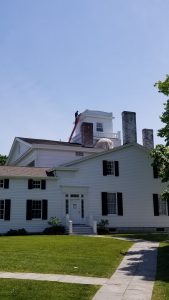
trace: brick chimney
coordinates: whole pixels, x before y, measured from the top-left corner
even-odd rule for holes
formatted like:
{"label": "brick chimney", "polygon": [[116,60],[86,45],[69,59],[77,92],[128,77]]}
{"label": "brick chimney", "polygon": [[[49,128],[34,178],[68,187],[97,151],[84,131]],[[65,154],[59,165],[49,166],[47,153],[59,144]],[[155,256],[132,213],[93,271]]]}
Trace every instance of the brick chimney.
{"label": "brick chimney", "polygon": [[123,139],[123,144],[136,143],[137,143],[137,138],[136,121],[136,114],[135,112],[123,111],[122,114],[122,121]]}
{"label": "brick chimney", "polygon": [[93,147],[93,123],[83,122],[81,125],[81,140],[82,146],[87,147]]}
{"label": "brick chimney", "polygon": [[153,133],[153,129],[143,129],[142,132],[143,146],[149,149],[153,149],[154,147],[154,140]]}

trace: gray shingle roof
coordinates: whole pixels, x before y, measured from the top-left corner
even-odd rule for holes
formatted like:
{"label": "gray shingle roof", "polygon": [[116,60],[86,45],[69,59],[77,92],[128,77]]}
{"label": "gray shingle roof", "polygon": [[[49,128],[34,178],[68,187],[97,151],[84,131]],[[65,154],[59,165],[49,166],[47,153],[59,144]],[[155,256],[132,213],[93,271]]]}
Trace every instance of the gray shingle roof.
{"label": "gray shingle roof", "polygon": [[28,138],[20,137],[16,137],[30,144],[36,144],[51,145],[58,145],[73,146],[77,146],[81,147],[81,144],[76,143],[72,143],[59,141],[52,140],[40,139]]}

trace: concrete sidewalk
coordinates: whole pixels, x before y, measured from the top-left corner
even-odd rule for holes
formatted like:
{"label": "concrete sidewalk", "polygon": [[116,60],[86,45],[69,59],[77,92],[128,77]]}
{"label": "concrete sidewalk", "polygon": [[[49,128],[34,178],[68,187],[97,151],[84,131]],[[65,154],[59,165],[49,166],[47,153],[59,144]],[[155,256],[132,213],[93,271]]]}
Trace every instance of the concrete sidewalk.
{"label": "concrete sidewalk", "polygon": [[34,280],[41,281],[52,281],[68,283],[82,284],[101,285],[105,284],[109,279],[107,278],[90,277],[82,276],[67,275],[59,274],[46,274],[36,273],[32,273],[6,272],[0,272],[0,278],[16,279]]}
{"label": "concrete sidewalk", "polygon": [[134,244],[129,250],[125,256],[123,260],[113,275],[100,289],[96,294],[93,299],[94,300],[151,300],[152,293],[156,271],[157,255],[157,251],[159,243],[153,242],[139,241]]}

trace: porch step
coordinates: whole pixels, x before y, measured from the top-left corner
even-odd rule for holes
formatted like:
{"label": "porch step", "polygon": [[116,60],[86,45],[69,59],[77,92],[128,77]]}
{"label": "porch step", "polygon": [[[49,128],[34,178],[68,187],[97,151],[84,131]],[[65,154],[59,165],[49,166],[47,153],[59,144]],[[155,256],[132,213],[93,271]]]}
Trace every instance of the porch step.
{"label": "porch step", "polygon": [[84,235],[82,234],[87,235],[92,235],[93,233],[93,228],[87,225],[83,224],[73,224],[73,229],[72,227],[73,231],[73,234],[78,235]]}

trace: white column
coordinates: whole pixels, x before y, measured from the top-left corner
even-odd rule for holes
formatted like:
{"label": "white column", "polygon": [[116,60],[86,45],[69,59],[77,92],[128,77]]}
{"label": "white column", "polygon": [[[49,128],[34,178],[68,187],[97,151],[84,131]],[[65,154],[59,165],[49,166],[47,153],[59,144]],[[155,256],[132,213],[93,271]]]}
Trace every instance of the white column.
{"label": "white column", "polygon": [[69,214],[66,214],[66,226],[68,229],[69,225]]}
{"label": "white column", "polygon": [[89,217],[89,224],[92,228],[93,224],[93,216],[91,214]]}
{"label": "white column", "polygon": [[97,221],[95,219],[93,222],[93,233],[96,234],[97,234]]}
{"label": "white column", "polygon": [[73,221],[69,220],[69,234],[72,234],[73,233],[72,226],[72,222]]}

